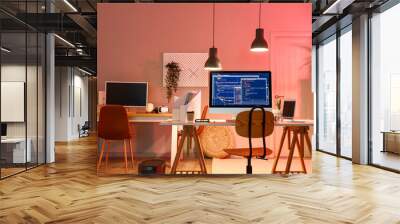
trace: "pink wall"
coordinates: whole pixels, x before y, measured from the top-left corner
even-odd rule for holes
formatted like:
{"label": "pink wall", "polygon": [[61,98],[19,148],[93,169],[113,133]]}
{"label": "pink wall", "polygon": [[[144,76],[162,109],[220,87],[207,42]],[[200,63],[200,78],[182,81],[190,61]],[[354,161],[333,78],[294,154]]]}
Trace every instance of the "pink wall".
{"label": "pink wall", "polygon": [[[98,5],[98,87],[100,91],[104,90],[104,81],[148,81],[150,85],[149,101],[157,105],[167,104],[165,91],[162,87],[162,53],[188,53],[193,52],[197,53],[206,52],[211,45],[212,25],[212,4],[177,3],[171,4],[116,4],[104,3]],[[253,53],[249,51],[258,23],[258,3],[218,3],[216,7],[216,45],[224,70],[271,70],[273,82],[273,95],[277,94],[298,100],[296,116],[306,118],[312,118],[313,103],[311,88],[311,4],[263,4],[262,23],[270,48],[268,53]],[[204,104],[208,103],[208,88],[201,88]],[[179,96],[190,88],[183,88],[178,91]]]}

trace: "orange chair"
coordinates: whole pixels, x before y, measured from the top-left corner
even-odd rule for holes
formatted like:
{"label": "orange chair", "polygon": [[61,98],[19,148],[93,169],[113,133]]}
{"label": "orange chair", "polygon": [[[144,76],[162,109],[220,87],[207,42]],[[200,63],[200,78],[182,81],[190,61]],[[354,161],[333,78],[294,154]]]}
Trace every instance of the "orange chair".
{"label": "orange chair", "polygon": [[134,164],[133,153],[130,140],[131,140],[133,135],[130,130],[128,118],[126,110],[123,106],[111,105],[107,105],[101,108],[100,113],[98,125],[98,137],[103,139],[103,141],[97,165],[97,172],[100,169],[106,145],[108,146],[106,157],[106,169],[107,169],[109,153],[110,151],[110,141],[124,141],[124,153],[125,171],[128,172],[127,143],[128,142],[131,155],[132,166],[133,168]]}
{"label": "orange chair", "polygon": [[[268,148],[267,149],[265,137],[269,136],[273,133],[274,127],[274,117],[272,113],[268,111],[264,111],[263,107],[254,107],[249,111],[245,111],[238,114],[236,118],[236,125],[235,129],[237,134],[242,137],[247,137],[249,141],[249,148],[242,148],[224,149],[225,152],[231,155],[246,157],[248,160],[248,164],[246,168],[246,174],[252,174],[252,170],[251,161],[252,157],[256,157],[262,159],[267,159],[268,155],[272,154],[272,150]],[[263,142],[263,147],[253,148],[252,143],[252,138],[262,138]],[[256,109],[261,109],[261,111],[256,111]]]}

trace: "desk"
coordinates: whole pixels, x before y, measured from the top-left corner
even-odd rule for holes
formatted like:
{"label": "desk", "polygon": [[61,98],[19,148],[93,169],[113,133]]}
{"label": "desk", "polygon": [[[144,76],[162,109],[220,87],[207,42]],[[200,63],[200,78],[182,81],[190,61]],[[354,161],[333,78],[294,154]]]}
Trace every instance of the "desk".
{"label": "desk", "polygon": [[170,113],[140,113],[128,112],[128,118],[130,122],[142,123],[146,123],[148,122],[153,123],[157,123],[161,122],[166,121],[172,118],[173,115]]}
{"label": "desk", "polygon": [[[169,147],[171,144],[171,137],[173,128],[169,127],[160,127],[159,123],[164,122],[172,118],[173,115],[170,113],[128,113],[128,117],[130,125],[134,130],[133,132],[134,134],[131,145],[132,144],[136,160],[152,158],[169,158],[170,151]],[[118,143],[113,146],[114,147],[113,151],[115,156],[122,155],[121,147]]]}
{"label": "desk", "polygon": [[[133,133],[134,133],[131,144],[134,151],[135,159],[138,160],[143,159],[154,158],[157,156],[169,158],[170,151],[169,147],[171,140],[171,127],[166,127],[160,128],[159,122],[164,122],[172,118],[173,115],[170,113],[157,113],[135,112],[129,112],[127,113],[130,126],[134,129]],[[110,157],[119,157],[123,155],[123,143],[116,142],[110,145]],[[102,139],[99,139],[98,144],[98,154],[101,151]]]}
{"label": "desk", "polygon": [[[304,141],[306,141],[307,146],[311,151],[311,141],[308,133],[311,126],[313,126],[313,121],[307,120],[299,121],[281,121],[275,122],[274,126],[280,126],[284,128],[277,157],[273,165],[272,173],[277,173],[276,168],[279,161],[285,138],[289,137],[289,146],[290,152],[285,171],[285,172],[289,174],[295,148],[298,148],[303,170],[306,173],[305,163],[303,158],[304,154]],[[228,120],[226,121],[196,122],[169,121],[161,122],[160,125],[179,126],[183,126],[184,131],[181,139],[177,147],[173,143],[171,147],[171,162],[173,165],[171,170],[171,174],[176,174],[176,170],[185,140],[191,133],[194,137],[195,149],[198,156],[199,162],[201,169],[200,174],[207,174],[207,172],[204,160],[204,153],[198,136],[195,127],[202,126],[235,126],[235,120]],[[290,134],[294,134],[292,138],[290,138]]]}
{"label": "desk", "polygon": [[400,154],[400,132],[396,131],[385,131],[381,132],[383,135],[383,147],[382,152],[389,152],[393,153]]}
{"label": "desk", "polygon": [[[277,173],[276,168],[279,161],[285,139],[287,136],[289,147],[289,155],[284,173],[287,174],[289,173],[293,158],[295,148],[297,147],[299,154],[302,167],[304,173],[308,173],[307,172],[304,160],[304,156],[305,142],[311,153],[312,150],[311,141],[308,133],[310,129],[313,125],[313,121],[305,120],[300,122],[296,121],[280,121],[274,124],[277,126],[283,126],[283,134],[282,134],[279,148],[278,152],[277,157],[274,162],[272,173]],[[293,135],[291,139],[291,134]]]}
{"label": "desk", "polygon": [[[205,166],[204,152],[198,135],[195,127],[202,126],[235,126],[235,121],[231,120],[226,121],[222,121],[202,122],[193,122],[171,121],[161,122],[160,125],[167,126],[172,126],[173,128],[172,135],[173,139],[176,134],[177,126],[183,126],[183,134],[177,147],[173,140],[171,146],[171,164],[173,164],[171,170],[171,174],[177,174],[177,166],[181,156],[183,147],[185,140],[191,141],[189,136],[193,136],[195,145],[194,150],[196,151],[201,169],[199,173],[203,174],[207,174],[206,164]],[[189,172],[193,173],[192,171]]]}
{"label": "desk", "polygon": [[[6,157],[6,163],[21,164],[27,162],[31,162],[31,145],[32,143],[30,138],[24,139],[26,138],[4,138],[6,139],[1,139],[2,151],[2,156],[7,154],[8,150],[12,155],[12,161],[11,159],[11,154],[9,160]],[[9,144],[14,146],[12,148],[8,148]],[[25,145],[27,145],[26,150],[25,149]],[[24,143],[27,141],[27,144]]]}

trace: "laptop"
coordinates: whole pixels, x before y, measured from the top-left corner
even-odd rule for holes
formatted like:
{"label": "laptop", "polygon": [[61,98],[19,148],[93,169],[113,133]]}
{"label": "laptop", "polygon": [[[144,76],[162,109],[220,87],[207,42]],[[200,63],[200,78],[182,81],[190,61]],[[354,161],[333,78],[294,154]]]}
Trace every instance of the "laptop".
{"label": "laptop", "polygon": [[293,120],[295,112],[295,108],[296,102],[295,100],[285,100],[283,105],[282,118],[285,119],[289,120]]}

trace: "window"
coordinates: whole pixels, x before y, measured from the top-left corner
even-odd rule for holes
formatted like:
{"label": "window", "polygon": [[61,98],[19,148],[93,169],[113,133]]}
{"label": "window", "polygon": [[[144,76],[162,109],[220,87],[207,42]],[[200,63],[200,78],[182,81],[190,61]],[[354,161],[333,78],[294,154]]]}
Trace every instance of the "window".
{"label": "window", "polygon": [[340,38],[340,102],[340,155],[348,158],[352,158],[352,38],[351,25],[342,31]]}
{"label": "window", "polygon": [[333,36],[318,46],[318,83],[317,102],[318,130],[317,134],[318,138],[318,149],[327,152],[336,154],[336,132],[337,134],[336,125],[336,84],[337,80],[336,61],[336,36]]}
{"label": "window", "polygon": [[370,88],[371,86],[370,107],[370,137],[372,142],[370,154],[370,159],[373,164],[397,170],[400,170],[400,135],[398,131],[400,131],[400,102],[398,98],[400,94],[400,64],[398,59],[400,50],[400,32],[397,28],[400,20],[400,4],[399,4],[379,14],[374,15],[371,19],[371,69]]}

